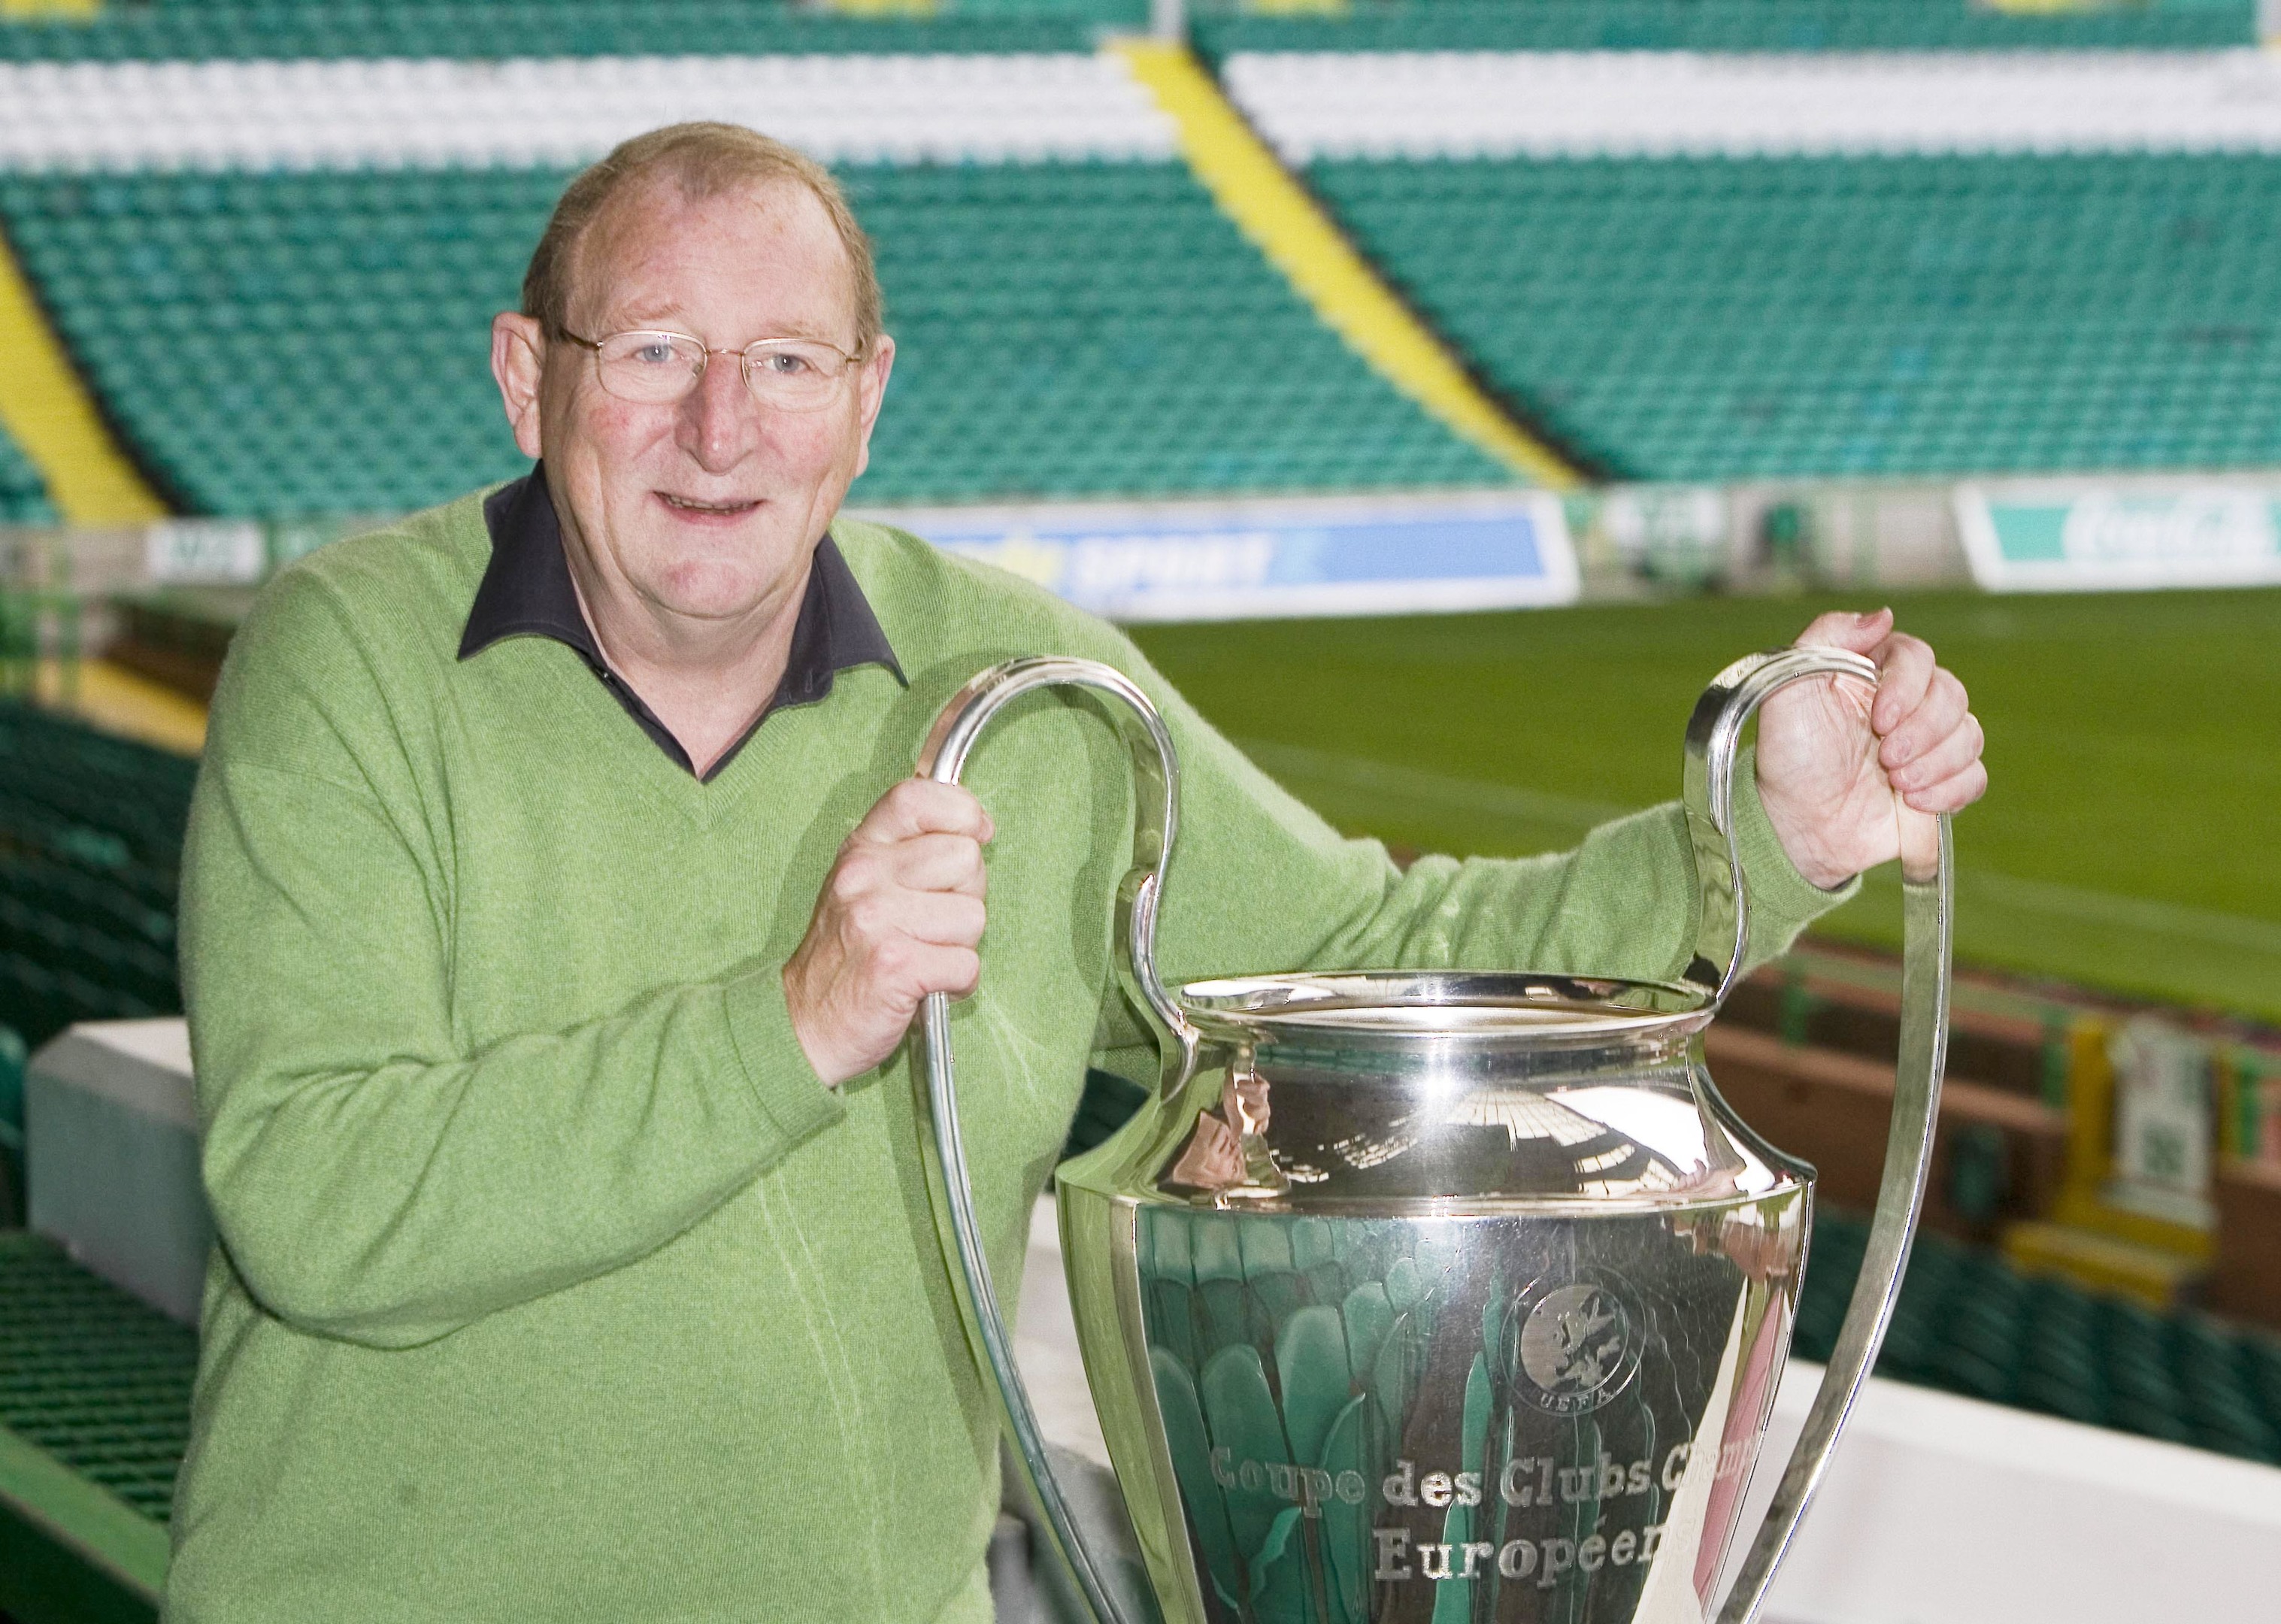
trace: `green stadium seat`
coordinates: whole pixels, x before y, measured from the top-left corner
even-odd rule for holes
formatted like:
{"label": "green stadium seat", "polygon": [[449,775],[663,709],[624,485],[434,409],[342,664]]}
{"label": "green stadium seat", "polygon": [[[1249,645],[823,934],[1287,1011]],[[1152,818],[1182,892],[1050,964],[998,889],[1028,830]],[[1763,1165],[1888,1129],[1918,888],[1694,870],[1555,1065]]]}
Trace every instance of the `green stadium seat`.
{"label": "green stadium seat", "polygon": [[41,1449],[162,1527],[170,1510],[175,1476],[189,1439],[190,1389],[197,1365],[197,1333],[80,1267],[51,1240],[21,1231],[0,1234],[0,1427]]}
{"label": "green stadium seat", "polygon": [[0,1231],[22,1225],[26,1214],[24,1078],[28,1050],[21,1036],[14,1029],[0,1024]]}
{"label": "green stadium seat", "polygon": [[2259,37],[2256,0],[2174,0],[2168,4],[2007,12],[1971,0],[1372,0],[1337,15],[1268,15],[1245,0],[1204,0],[1194,8],[1193,31],[1200,46],[1215,58],[1244,50],[1641,50],[1760,51],[1977,50],[2208,49],[2255,44]]}
{"label": "green stadium seat", "polygon": [[174,972],[173,916],[176,872],[195,762],[95,732],[81,724],[14,704],[0,705],[0,1020],[35,1045],[72,1020],[170,1012],[180,1008]]}
{"label": "green stadium seat", "polygon": [[1980,472],[2269,467],[2281,459],[2281,414],[2258,406],[2281,389],[2281,283],[2263,272],[2281,192],[2281,157],[2262,152],[2076,156],[1358,160],[1318,161],[1308,174],[1362,245],[1494,384],[1561,442],[1613,476],[1679,480],[1827,476],[1944,476]]}
{"label": "green stadium seat", "polygon": [[59,522],[59,516],[50,498],[44,478],[3,426],[0,426],[0,524],[50,525]]}
{"label": "green stadium seat", "polygon": [[1145,0],[946,0],[931,17],[849,15],[772,0],[552,0],[543,4],[514,0],[403,0],[380,7],[331,0],[159,0],[133,4],[113,0],[92,19],[0,17],[0,60],[108,61],[180,58],[472,58],[889,51],[1027,51],[1086,50],[1102,27],[1140,28],[1147,20]]}
{"label": "green stadium seat", "polygon": [[[1106,161],[992,166],[868,166],[841,171],[878,251],[899,361],[857,503],[1507,483],[1510,474],[1396,392],[1343,347],[1178,165]],[[252,176],[19,177],[0,192],[6,220],[64,334],[113,414],[176,498],[194,511],[237,515],[384,513],[424,506],[521,470],[487,367],[489,313],[515,302],[522,263],[566,175],[559,171],[396,171]]]}
{"label": "green stadium seat", "polygon": [[[2124,1299],[2092,1295],[2061,1280],[2020,1276],[1999,1254],[1921,1233],[1878,1366],[1881,1375],[2261,1461],[2281,1465],[2281,1340],[2185,1312],[2164,1316]],[[1867,1225],[1844,1215],[1819,1216],[1797,1320],[1796,1351],[1802,1358],[1829,1358],[1865,1250]]]}

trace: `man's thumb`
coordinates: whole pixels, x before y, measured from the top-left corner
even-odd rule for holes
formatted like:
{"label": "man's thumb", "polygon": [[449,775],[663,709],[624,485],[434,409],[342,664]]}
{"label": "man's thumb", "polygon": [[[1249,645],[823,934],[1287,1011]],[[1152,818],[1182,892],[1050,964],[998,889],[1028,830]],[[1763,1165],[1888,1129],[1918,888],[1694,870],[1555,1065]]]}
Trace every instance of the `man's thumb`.
{"label": "man's thumb", "polygon": [[1836,610],[1815,618],[1798,638],[1798,646],[1833,646],[1865,654],[1871,653],[1892,630],[1893,613],[1888,607],[1864,615]]}

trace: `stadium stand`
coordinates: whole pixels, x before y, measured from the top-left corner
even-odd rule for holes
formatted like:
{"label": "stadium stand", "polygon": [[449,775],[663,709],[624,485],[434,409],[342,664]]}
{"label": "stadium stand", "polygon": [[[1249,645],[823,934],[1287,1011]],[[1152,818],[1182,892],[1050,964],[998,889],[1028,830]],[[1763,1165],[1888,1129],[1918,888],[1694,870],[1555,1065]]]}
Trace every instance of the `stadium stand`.
{"label": "stadium stand", "polygon": [[53,1242],[21,1231],[0,1233],[0,1426],[51,1455],[88,1481],[108,1490],[138,1514],[162,1527],[171,1509],[175,1475],[189,1440],[190,1386],[196,1369],[197,1334],[75,1264]]}
{"label": "stadium stand", "polygon": [[[2246,1458],[2281,1464],[2281,1342],[2191,1313],[2159,1314],[2119,1296],[2093,1295],[2059,1279],[2022,1275],[1997,1253],[1920,1233],[1877,1370],[1883,1376]],[[1801,1295],[1794,1350],[1797,1357],[1824,1362],[1829,1357],[1867,1241],[1867,1224],[1826,1213],[1817,1218],[1811,1259]]]}
{"label": "stadium stand", "polygon": [[2254,268],[2267,258],[2281,162],[2191,155],[2055,160],[2016,159],[1603,160],[1543,166],[1487,160],[1317,165],[1312,179],[1421,305],[1559,441],[1612,475],[1660,479],[2270,466],[2281,454],[2281,370],[2271,351],[2276,287]]}
{"label": "stadium stand", "polygon": [[0,704],[0,1022],[34,1048],[73,1021],[179,1013],[174,917],[179,855],[195,762],[97,732],[77,723],[19,704]]}
{"label": "stadium stand", "polygon": [[5,430],[0,429],[0,523],[44,524],[56,522],[57,514],[50,500],[43,478]]}
{"label": "stadium stand", "polygon": [[1215,58],[1241,51],[1303,50],[1760,51],[2191,50],[2254,44],[2257,38],[2257,0],[2171,0],[2170,4],[2001,9],[1973,0],[1362,0],[1351,5],[1271,8],[1208,3],[1196,6],[1193,31],[1199,47]]}
{"label": "stadium stand", "polygon": [[1239,56],[1224,66],[1232,93],[1409,298],[1517,408],[1581,460],[1614,477],[1674,479],[2270,466],[2281,453],[2281,284],[2264,273],[2281,184],[2281,69],[2262,53],[1979,59],[1946,69],[1930,59],[1412,55],[1367,59],[1351,54]]}
{"label": "stadium stand", "polygon": [[[163,69],[19,69],[23,97],[0,99],[0,215],[66,344],[151,471],[187,509],[230,515],[397,511],[439,499],[519,468],[487,374],[488,315],[514,303],[521,267],[574,157],[665,119],[709,112],[752,118],[834,158],[878,245],[900,356],[861,502],[1504,483],[1507,472],[1401,395],[1345,348],[1172,159],[1170,129],[1112,56],[517,64],[488,102],[459,95],[455,64],[182,65]],[[884,81],[896,112],[872,111]]]}
{"label": "stadium stand", "polygon": [[0,60],[74,62],[151,60],[437,58],[463,58],[876,51],[1005,52],[1086,50],[1103,27],[1137,28],[1146,23],[1146,0],[959,0],[906,7],[811,7],[780,0],[400,0],[386,4],[302,0],[114,0],[90,16],[0,19]]}

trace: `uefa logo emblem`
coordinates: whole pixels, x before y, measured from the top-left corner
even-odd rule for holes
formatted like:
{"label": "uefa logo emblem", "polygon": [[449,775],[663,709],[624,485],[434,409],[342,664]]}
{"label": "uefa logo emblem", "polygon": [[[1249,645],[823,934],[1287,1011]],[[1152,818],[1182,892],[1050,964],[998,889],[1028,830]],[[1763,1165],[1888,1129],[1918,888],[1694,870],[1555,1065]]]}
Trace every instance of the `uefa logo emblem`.
{"label": "uefa logo emblem", "polygon": [[1629,1294],[1619,1279],[1602,1271],[1591,1270],[1562,1284],[1542,1279],[1522,1294],[1513,1306],[1519,1326],[1516,1354],[1523,1391],[1536,1406],[1556,1416],[1582,1415],[1599,1409],[1623,1391],[1638,1367],[1643,1328]]}

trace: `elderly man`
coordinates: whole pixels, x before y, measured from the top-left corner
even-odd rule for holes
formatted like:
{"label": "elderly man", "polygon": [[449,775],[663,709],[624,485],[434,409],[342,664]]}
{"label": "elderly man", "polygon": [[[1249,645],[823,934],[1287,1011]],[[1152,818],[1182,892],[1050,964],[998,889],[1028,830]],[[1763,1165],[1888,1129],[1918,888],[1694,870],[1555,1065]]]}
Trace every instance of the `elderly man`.
{"label": "elderly man", "polygon": [[[1117,664],[1166,711],[1187,771],[1185,827],[1161,925],[1168,978],[1308,966],[1505,965],[1667,976],[1683,963],[1695,883],[1680,819],[1667,808],[1604,826],[1564,857],[1392,865],[1377,844],[1342,839],[1245,762],[1111,629],[1011,578],[836,514],[866,455],[893,360],[866,243],[826,173],[748,130],[688,125],[635,140],[572,183],[531,260],[522,312],[497,319],[493,367],[530,476],[311,556],[274,580],[240,633],[217,698],[187,858],[184,962],[219,1247],[208,1278],[193,1441],[177,1498],[167,1612],[178,1624],[315,1620],[982,1620],[991,1614],[982,1558],[999,1500],[992,1415],[957,1326],[923,1187],[904,1037],[924,995],[954,994],[979,1208],[1007,1280],[1093,1057],[1147,1075],[1110,969],[1110,904],[1133,808],[1120,745],[1093,707],[1043,695],[1009,713],[971,762],[972,794],[909,777],[932,717],[965,677],[1009,654],[1063,652]],[[1964,806],[1985,783],[1962,688],[1883,615],[1824,616],[1806,635],[1875,654],[1885,680],[1871,708],[1833,689],[1791,691],[1768,708],[1742,828],[1764,956],[1898,848],[1894,791],[1923,813]]]}

